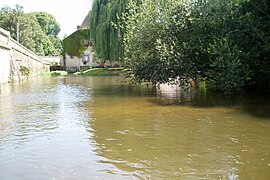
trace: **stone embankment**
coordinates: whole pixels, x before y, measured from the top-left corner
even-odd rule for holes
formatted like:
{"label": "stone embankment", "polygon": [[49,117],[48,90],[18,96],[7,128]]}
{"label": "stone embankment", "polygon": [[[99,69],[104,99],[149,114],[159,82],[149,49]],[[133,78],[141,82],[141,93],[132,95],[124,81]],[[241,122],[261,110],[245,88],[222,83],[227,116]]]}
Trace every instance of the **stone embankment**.
{"label": "stone embankment", "polygon": [[21,81],[30,77],[32,77],[42,73],[43,72],[49,71],[50,65],[40,57],[35,54],[10,37],[10,33],[0,28],[0,85],[6,83],[16,81]]}

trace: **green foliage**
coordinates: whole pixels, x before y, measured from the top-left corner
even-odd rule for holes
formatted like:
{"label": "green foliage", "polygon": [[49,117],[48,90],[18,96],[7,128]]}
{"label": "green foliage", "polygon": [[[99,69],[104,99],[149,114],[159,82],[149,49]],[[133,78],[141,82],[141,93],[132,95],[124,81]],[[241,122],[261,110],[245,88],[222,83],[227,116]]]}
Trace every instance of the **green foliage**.
{"label": "green foliage", "polygon": [[214,0],[206,1],[202,0],[182,2],[155,0],[143,0],[139,4],[135,1],[131,1],[129,5],[129,13],[125,18],[125,53],[127,60],[127,64],[131,69],[131,73],[137,81],[148,81],[156,83],[170,82],[176,78],[184,79],[191,78],[202,78],[207,80],[209,87],[227,94],[233,94],[242,92],[243,88],[254,86],[262,89],[266,87],[269,91],[270,85],[270,63],[269,59],[270,45],[269,37],[270,31],[269,1],[265,0],[261,1],[257,0],[232,0],[226,1]]}
{"label": "green foliage", "polygon": [[51,71],[50,74],[52,76],[65,76],[69,74],[65,71]]}
{"label": "green foliage", "polygon": [[168,19],[170,16],[174,7],[182,1],[172,0],[143,0],[141,1],[130,1],[128,5],[128,9],[129,11],[124,18],[125,20],[125,36],[124,34],[126,64],[131,70],[131,74],[135,76],[135,80],[141,81],[164,82],[170,81],[169,80],[170,73],[167,71],[168,63],[162,59],[159,52],[159,49],[168,29]]}
{"label": "green foliage", "polygon": [[85,29],[81,29],[83,30],[78,30],[63,40],[63,44],[65,52],[69,55],[72,56],[82,57],[80,56],[83,55],[87,47],[85,43],[85,41],[89,39],[89,30]]}
{"label": "green foliage", "polygon": [[253,88],[257,90],[260,89],[266,91],[270,91],[270,59],[269,61],[270,53],[270,0],[250,0],[243,3],[241,10],[242,14],[248,19],[252,30],[252,35],[248,37],[251,39],[249,45],[246,49],[251,48],[255,50],[251,53],[255,55],[249,63],[252,71],[252,75],[250,85]]}
{"label": "green foliage", "polygon": [[61,41],[59,37],[57,37],[61,29],[59,24],[54,17],[50,14],[46,12],[32,12],[34,13],[30,13],[30,15],[34,16],[37,20],[43,32],[46,36],[46,37],[44,40],[44,54],[45,56],[49,55],[58,56],[62,54],[63,49]]}
{"label": "green foliage", "polygon": [[20,66],[20,69],[19,70],[23,77],[24,76],[28,78],[30,75],[30,69],[24,66]]}
{"label": "green foliage", "polygon": [[29,14],[35,16],[39,24],[43,31],[46,35],[51,35],[55,37],[58,35],[61,29],[59,24],[54,17],[50,14],[46,12],[34,12]]}
{"label": "green foliage", "polygon": [[211,58],[209,70],[207,72],[209,79],[213,84],[216,89],[223,92],[227,95],[235,94],[241,92],[244,85],[249,79],[249,69],[248,65],[241,62],[241,52],[236,45],[233,45],[225,40],[221,40],[210,46],[210,50]]}
{"label": "green foliage", "polygon": [[124,54],[123,39],[123,29],[116,27],[121,25],[123,19],[119,18],[126,9],[127,0],[110,0],[112,1],[104,0],[94,0],[93,3],[92,9],[90,13],[90,33],[91,41],[93,42],[95,54],[97,58],[102,59],[103,61],[107,60],[114,61],[123,61]]}
{"label": "green foliage", "polygon": [[[251,60],[252,47],[247,52],[245,49],[250,40],[247,36],[251,34],[251,28],[242,17],[239,13],[239,6],[231,1],[220,1],[212,0],[211,2],[199,1],[188,5],[180,5],[175,10],[176,17],[171,18],[170,28],[166,37],[168,43],[164,45],[167,49],[170,47],[170,53],[164,58],[170,62],[175,62],[171,69],[173,77],[194,78],[202,77],[208,79],[208,82],[211,82],[211,88],[221,91],[226,94],[233,94],[241,92],[243,87],[250,79],[250,73],[247,62]],[[239,75],[243,75],[243,77],[238,77]],[[164,48],[161,52],[165,52]]]}
{"label": "green foliage", "polygon": [[[0,27],[10,31],[12,39],[17,39],[17,25],[19,25],[19,42],[27,48],[34,52],[38,55],[44,56],[53,55],[60,55],[62,51],[61,40],[55,35],[60,31],[60,27],[53,17],[53,16],[46,13],[24,13],[21,6],[17,5],[15,10],[9,7],[5,7],[1,8],[0,13]],[[48,21],[50,27],[56,31],[51,30],[51,34],[47,32],[46,26],[42,26],[39,22],[42,19],[40,15],[46,14],[49,18],[43,20],[44,23]],[[37,17],[39,17],[39,21],[38,21]],[[55,23],[55,26],[51,25]]]}
{"label": "green foliage", "polygon": [[68,72],[66,71],[60,71],[58,70],[56,71],[44,72],[39,75],[46,76],[64,76],[68,75]]}

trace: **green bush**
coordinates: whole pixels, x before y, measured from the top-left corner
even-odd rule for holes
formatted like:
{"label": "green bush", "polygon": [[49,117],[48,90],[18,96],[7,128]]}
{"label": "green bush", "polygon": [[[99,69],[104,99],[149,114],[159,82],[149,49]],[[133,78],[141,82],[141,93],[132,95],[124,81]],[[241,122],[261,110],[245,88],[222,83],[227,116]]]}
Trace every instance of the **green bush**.
{"label": "green bush", "polygon": [[144,0],[141,4],[131,3],[128,17],[126,19],[125,45],[126,61],[132,76],[137,82],[146,81],[157,83],[168,82],[176,78],[188,79],[193,78],[197,79],[199,78],[206,79],[207,85],[213,89],[229,95],[240,93],[244,90],[250,87],[266,90],[270,90],[270,40],[269,36],[270,32],[270,1],[264,0],[230,0],[226,1],[214,0],[207,1],[203,0],[191,1],[184,3],[177,3],[177,1],[156,1]]}
{"label": "green bush", "polygon": [[209,52],[211,56],[211,61],[209,69],[207,73],[209,80],[214,86],[211,86],[215,89],[223,92],[227,95],[237,94],[242,92],[243,88],[248,80],[250,80],[250,72],[249,68],[247,64],[241,64],[241,52],[236,45],[232,45],[232,44],[225,40],[220,40],[214,44],[210,45],[210,50]]}

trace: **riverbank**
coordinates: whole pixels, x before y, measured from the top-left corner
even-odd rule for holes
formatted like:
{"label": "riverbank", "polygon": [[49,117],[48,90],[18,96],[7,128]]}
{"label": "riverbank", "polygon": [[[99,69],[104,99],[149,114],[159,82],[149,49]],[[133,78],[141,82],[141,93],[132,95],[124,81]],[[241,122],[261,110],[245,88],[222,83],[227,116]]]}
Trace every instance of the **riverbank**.
{"label": "riverbank", "polygon": [[49,76],[65,76],[70,74],[84,76],[121,76],[123,74],[124,68],[92,68],[84,71],[73,73],[69,73],[66,71],[52,71],[44,74],[42,75]]}
{"label": "riverbank", "polygon": [[123,71],[124,68],[92,68],[90,69],[89,69],[85,71],[75,73],[73,73],[77,75],[88,76],[117,76],[122,75]]}
{"label": "riverbank", "polygon": [[43,76],[64,76],[68,75],[68,72],[66,71],[49,71],[51,72],[47,72],[40,74]]}
{"label": "riverbank", "polygon": [[124,71],[124,68],[90,68],[92,69],[87,69],[87,70],[74,73],[69,73],[66,71],[52,71],[41,74],[44,76],[65,76],[70,75],[87,76],[122,76]]}

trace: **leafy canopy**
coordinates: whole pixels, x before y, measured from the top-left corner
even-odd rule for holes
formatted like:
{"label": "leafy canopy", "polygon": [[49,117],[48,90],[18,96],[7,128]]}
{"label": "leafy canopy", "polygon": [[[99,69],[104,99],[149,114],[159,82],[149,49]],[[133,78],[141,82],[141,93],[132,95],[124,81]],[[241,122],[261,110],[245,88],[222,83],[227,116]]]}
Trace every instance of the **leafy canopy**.
{"label": "leafy canopy", "polygon": [[116,26],[121,26],[122,22],[122,18],[118,18],[126,11],[127,0],[94,0],[93,3],[92,9],[90,13],[90,36],[93,43],[96,57],[102,60],[119,61],[123,61],[124,56],[123,35],[124,31],[120,28],[116,28]]}
{"label": "leafy canopy", "polygon": [[17,39],[17,26],[19,29],[19,42],[27,48],[39,55],[43,56],[60,55],[62,51],[62,47],[60,39],[57,36],[61,28],[52,15],[43,12],[29,13],[23,13],[23,7],[19,5],[16,5],[15,9],[9,8],[11,7],[6,6],[0,9],[0,27],[9,31],[10,31],[12,39]]}
{"label": "leafy canopy", "polygon": [[149,81],[155,83],[160,83],[169,82],[177,78],[184,79],[194,78],[195,79],[205,79],[209,88],[228,94],[234,94],[239,93],[248,88],[253,88],[266,90],[270,90],[270,64],[269,60],[270,54],[270,40],[269,36],[270,32],[270,2],[266,0],[261,1],[257,0],[230,0],[226,1],[214,0],[204,1],[206,0],[186,1],[143,0],[139,3],[133,0],[128,5],[129,12],[125,17],[125,32],[124,36],[126,64],[131,69],[130,73],[136,81]]}

